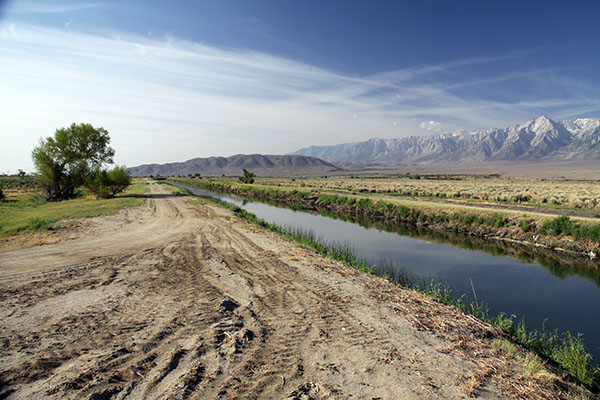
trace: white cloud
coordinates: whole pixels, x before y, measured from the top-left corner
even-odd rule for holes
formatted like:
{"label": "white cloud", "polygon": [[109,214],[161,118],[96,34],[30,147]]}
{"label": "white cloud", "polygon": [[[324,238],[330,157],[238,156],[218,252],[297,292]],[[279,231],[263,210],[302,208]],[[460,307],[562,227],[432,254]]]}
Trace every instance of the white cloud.
{"label": "white cloud", "polygon": [[439,132],[441,129],[442,125],[441,123],[436,121],[431,120],[429,121],[425,121],[421,122],[420,127],[425,130]]}
{"label": "white cloud", "polygon": [[[170,37],[160,40],[118,33],[91,34],[29,25],[13,24],[0,28],[0,126],[3,143],[13,139],[9,153],[0,156],[0,172],[22,168],[31,169],[30,152],[39,138],[51,135],[56,128],[75,122],[87,122],[104,127],[110,132],[117,155],[117,162],[132,165],[149,162],[181,161],[192,157],[241,153],[286,153],[311,144],[333,144],[362,140],[372,137],[396,137],[426,130],[503,127],[554,110],[570,115],[597,107],[597,95],[576,93],[571,97],[550,98],[538,101],[505,102],[456,96],[451,90],[462,82],[445,85],[441,82],[432,83],[420,77],[470,63],[483,63],[485,58],[397,71],[370,77],[350,77],[282,58],[246,50],[224,50]],[[489,79],[502,80],[501,75]]]}
{"label": "white cloud", "polygon": [[80,1],[71,3],[51,4],[30,0],[26,1],[20,1],[15,3],[15,7],[10,11],[16,13],[30,13],[49,14],[66,13],[88,9],[92,8],[101,7],[103,4],[99,2],[86,2]]}

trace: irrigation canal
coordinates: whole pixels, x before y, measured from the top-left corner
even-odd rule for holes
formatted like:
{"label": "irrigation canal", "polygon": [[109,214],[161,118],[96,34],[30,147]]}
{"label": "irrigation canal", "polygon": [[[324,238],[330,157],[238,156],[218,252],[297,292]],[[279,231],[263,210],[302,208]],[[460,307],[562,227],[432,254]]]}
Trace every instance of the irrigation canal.
{"label": "irrigation canal", "polygon": [[271,223],[285,227],[314,232],[322,241],[349,245],[368,265],[375,265],[378,272],[386,270],[401,271],[417,278],[430,279],[452,288],[455,294],[465,294],[465,300],[472,300],[475,294],[479,300],[487,303],[491,316],[501,312],[515,316],[515,323],[523,318],[529,329],[540,329],[544,323],[547,329],[582,333],[586,347],[596,362],[600,362],[600,270],[587,268],[582,274],[563,272],[574,270],[572,265],[562,267],[555,265],[550,268],[504,256],[499,256],[437,243],[371,228],[367,228],[354,223],[302,211],[296,211],[259,202],[246,200],[170,182],[199,196],[209,196],[240,207]]}

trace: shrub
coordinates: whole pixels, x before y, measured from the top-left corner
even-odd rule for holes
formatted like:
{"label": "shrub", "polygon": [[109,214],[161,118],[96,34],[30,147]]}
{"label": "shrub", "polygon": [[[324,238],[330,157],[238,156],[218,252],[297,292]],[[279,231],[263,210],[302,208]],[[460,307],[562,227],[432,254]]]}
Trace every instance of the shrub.
{"label": "shrub", "polygon": [[596,223],[594,224],[578,225],[575,233],[574,234],[575,238],[579,239],[582,238],[588,238],[600,243],[600,223]]}
{"label": "shrub", "polygon": [[[332,204],[336,204],[338,200],[338,196],[334,194],[327,194],[324,193],[320,194],[320,200],[325,203]],[[294,190],[293,189],[292,194],[293,194],[298,191]]]}
{"label": "shrub", "polygon": [[109,171],[97,169],[92,173],[88,179],[87,188],[97,197],[104,198],[113,197],[117,194],[123,192],[131,183],[131,176],[124,166],[118,166]]}
{"label": "shrub", "polygon": [[27,229],[32,231],[43,230],[51,230],[54,223],[50,220],[45,218],[30,218],[27,222]]}
{"label": "shrub", "polygon": [[562,215],[552,220],[544,222],[542,226],[542,232],[544,233],[551,232],[556,235],[565,234],[572,234],[574,229],[574,224],[567,215]]}
{"label": "shrub", "polygon": [[112,170],[108,171],[107,176],[108,180],[107,184],[107,188],[111,195],[114,196],[122,192],[128,188],[131,184],[131,177],[125,166],[115,166]]}
{"label": "shrub", "polygon": [[532,220],[528,219],[522,219],[519,221],[519,225],[521,229],[523,232],[527,232],[531,231],[532,225]]}
{"label": "shrub", "polygon": [[86,187],[98,198],[109,198],[109,192],[107,187],[108,179],[108,174],[106,170],[96,169],[93,173],[89,175]]}
{"label": "shrub", "polygon": [[505,226],[507,222],[505,217],[499,214],[493,214],[495,215],[486,217],[484,221],[487,225],[499,228]]}
{"label": "shrub", "polygon": [[356,202],[356,206],[359,208],[364,209],[368,209],[372,207],[372,203],[370,199],[364,198],[362,198]]}
{"label": "shrub", "polygon": [[3,192],[1,185],[0,187],[0,201],[4,200],[5,196]]}
{"label": "shrub", "polygon": [[551,220],[544,222],[540,230],[541,234],[546,234],[550,233],[556,235],[564,234],[573,236],[577,239],[590,239],[596,241],[600,241],[600,223],[591,223],[583,224],[574,222],[567,216],[564,215]]}
{"label": "shrub", "polygon": [[255,174],[251,172],[244,168],[243,169],[243,176],[239,177],[239,181],[243,183],[250,184],[254,183],[254,179],[256,176]]}
{"label": "shrub", "polygon": [[463,218],[463,223],[467,225],[471,225],[472,223],[476,221],[477,218],[478,217],[472,214],[465,214]]}
{"label": "shrub", "polygon": [[401,217],[405,218],[409,215],[411,210],[407,207],[401,205],[397,207],[398,213],[399,213]]}

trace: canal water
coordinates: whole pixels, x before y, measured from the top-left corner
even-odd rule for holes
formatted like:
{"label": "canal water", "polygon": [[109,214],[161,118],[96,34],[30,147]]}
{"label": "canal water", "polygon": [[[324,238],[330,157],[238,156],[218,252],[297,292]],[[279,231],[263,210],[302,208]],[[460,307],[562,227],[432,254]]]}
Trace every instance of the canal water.
{"label": "canal water", "polygon": [[544,323],[547,329],[582,333],[586,347],[596,362],[600,362],[600,271],[588,269],[578,275],[563,272],[573,270],[573,265],[563,268],[557,264],[551,269],[505,256],[499,256],[432,242],[391,232],[361,226],[357,224],[307,212],[293,210],[176,184],[199,196],[209,196],[240,207],[271,223],[304,231],[311,231],[324,242],[344,244],[350,246],[358,257],[363,259],[369,265],[395,269],[414,277],[434,280],[452,288],[454,293],[465,294],[465,300],[473,299],[473,291],[479,300],[488,304],[491,315],[502,313],[515,316],[515,322],[524,319],[528,329],[540,329]]}

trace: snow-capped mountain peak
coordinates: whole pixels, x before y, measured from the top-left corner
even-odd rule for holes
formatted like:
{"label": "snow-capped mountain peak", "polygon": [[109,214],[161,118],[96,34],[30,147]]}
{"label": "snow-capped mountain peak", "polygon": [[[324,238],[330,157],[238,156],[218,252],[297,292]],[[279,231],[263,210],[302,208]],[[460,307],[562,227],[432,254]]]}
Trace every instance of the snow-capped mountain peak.
{"label": "snow-capped mountain peak", "polygon": [[600,119],[582,118],[557,122],[546,116],[541,116],[526,122],[502,129],[493,129],[478,131],[457,131],[425,136],[414,136],[396,139],[380,139],[334,146],[313,146],[299,150],[293,153],[320,158],[329,162],[341,164],[379,164],[418,163],[467,163],[487,161],[506,161],[519,160],[523,161],[580,159],[587,160],[600,160]]}

